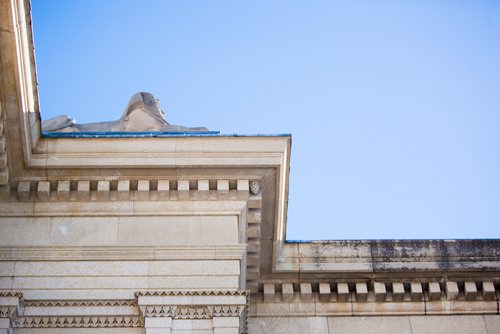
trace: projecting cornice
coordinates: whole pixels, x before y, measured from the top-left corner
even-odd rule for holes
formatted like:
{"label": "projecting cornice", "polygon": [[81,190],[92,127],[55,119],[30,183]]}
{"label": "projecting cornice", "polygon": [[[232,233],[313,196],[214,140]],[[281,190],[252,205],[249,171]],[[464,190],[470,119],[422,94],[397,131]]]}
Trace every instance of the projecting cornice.
{"label": "projecting cornice", "polygon": [[[74,212],[77,206],[80,215],[95,215],[91,208],[98,202],[103,213],[115,215],[146,215],[154,207],[174,209],[184,206],[189,214],[200,213],[206,213],[222,204],[230,215],[233,204],[246,214],[248,240],[240,239],[248,255],[247,277],[252,292],[265,293],[265,284],[312,284],[311,291],[320,293],[320,283],[335,287],[338,283],[347,284],[349,294],[360,283],[373,288],[375,294],[380,282],[388,286],[395,282],[400,284],[428,287],[430,283],[439,282],[441,289],[449,282],[487,282],[488,293],[500,287],[500,240],[341,241],[302,243],[286,243],[286,221],[291,142],[291,136],[172,136],[168,134],[82,135],[75,137],[59,136],[45,137],[41,134],[35,62],[29,0],[2,0],[0,10],[0,182],[2,214],[10,219],[26,212],[43,217]],[[53,249],[8,248],[0,253],[13,259],[36,258],[37,253],[60,258],[92,257],[92,250],[68,249],[67,254],[53,253]],[[251,191],[252,182],[259,182],[258,198],[239,199],[236,194],[244,188]],[[161,249],[164,258],[177,254],[175,249]],[[141,256],[142,249],[130,247],[131,254]],[[119,202],[123,203],[127,210],[116,209]]]}

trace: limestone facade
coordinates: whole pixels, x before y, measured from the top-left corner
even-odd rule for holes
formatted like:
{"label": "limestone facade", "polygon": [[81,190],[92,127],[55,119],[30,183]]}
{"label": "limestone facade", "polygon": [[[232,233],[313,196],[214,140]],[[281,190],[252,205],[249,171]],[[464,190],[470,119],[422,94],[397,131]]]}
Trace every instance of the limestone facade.
{"label": "limestone facade", "polygon": [[291,136],[166,135],[154,132],[146,136],[49,136],[41,134],[29,0],[0,0],[0,333],[147,333],[451,333],[500,333],[499,297],[500,281],[500,240],[384,240],[289,243],[285,241]]}

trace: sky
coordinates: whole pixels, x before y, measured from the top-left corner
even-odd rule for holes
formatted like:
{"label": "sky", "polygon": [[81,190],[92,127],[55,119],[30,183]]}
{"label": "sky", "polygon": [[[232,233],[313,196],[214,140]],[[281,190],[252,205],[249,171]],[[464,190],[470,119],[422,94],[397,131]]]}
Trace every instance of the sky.
{"label": "sky", "polygon": [[413,1],[293,1],[173,0],[169,1],[89,0],[32,0],[32,9],[41,113],[43,120],[66,113],[81,123],[119,119],[132,93],[143,91],[153,93],[160,101],[169,123],[193,127],[200,126],[226,134],[292,134],[292,144],[287,233],[288,240],[500,238],[500,1],[427,0]]}

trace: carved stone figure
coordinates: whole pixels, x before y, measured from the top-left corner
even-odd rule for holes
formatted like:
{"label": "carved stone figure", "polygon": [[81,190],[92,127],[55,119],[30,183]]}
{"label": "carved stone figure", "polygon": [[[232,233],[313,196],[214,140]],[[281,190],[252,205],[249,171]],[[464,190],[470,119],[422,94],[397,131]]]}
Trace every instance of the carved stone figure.
{"label": "carved stone figure", "polygon": [[71,118],[67,115],[62,115],[46,120],[42,122],[42,131],[47,132],[157,132],[203,132],[209,130],[204,127],[187,127],[169,124],[165,118],[165,114],[161,109],[158,101],[152,94],[144,92],[140,92],[135,94],[131,97],[125,110],[120,119],[113,121],[100,122],[83,124],[78,124]]}

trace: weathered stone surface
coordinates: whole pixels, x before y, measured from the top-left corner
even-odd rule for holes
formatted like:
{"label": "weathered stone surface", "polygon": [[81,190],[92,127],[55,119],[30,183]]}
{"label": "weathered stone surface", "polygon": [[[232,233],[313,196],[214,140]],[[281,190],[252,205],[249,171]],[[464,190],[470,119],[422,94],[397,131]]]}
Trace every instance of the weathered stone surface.
{"label": "weathered stone surface", "polygon": [[408,317],[328,317],[328,323],[329,333],[335,334],[338,333],[353,334],[357,333],[384,334],[412,334],[412,331]]}
{"label": "weathered stone surface", "polygon": [[447,334],[451,333],[458,334],[488,334],[483,316],[448,316],[450,317],[442,316],[416,316],[414,317],[410,317],[410,321],[412,330],[412,334]]}
{"label": "weathered stone surface", "polygon": [[484,315],[484,319],[487,331],[488,334],[496,333],[500,333],[500,315],[496,314],[498,315]]}
{"label": "weathered stone surface", "polygon": [[248,323],[249,327],[249,333],[256,334],[266,334],[270,333],[277,334],[321,334],[328,333],[327,317],[297,317],[293,318],[287,317],[262,317],[260,318],[250,318]]}

